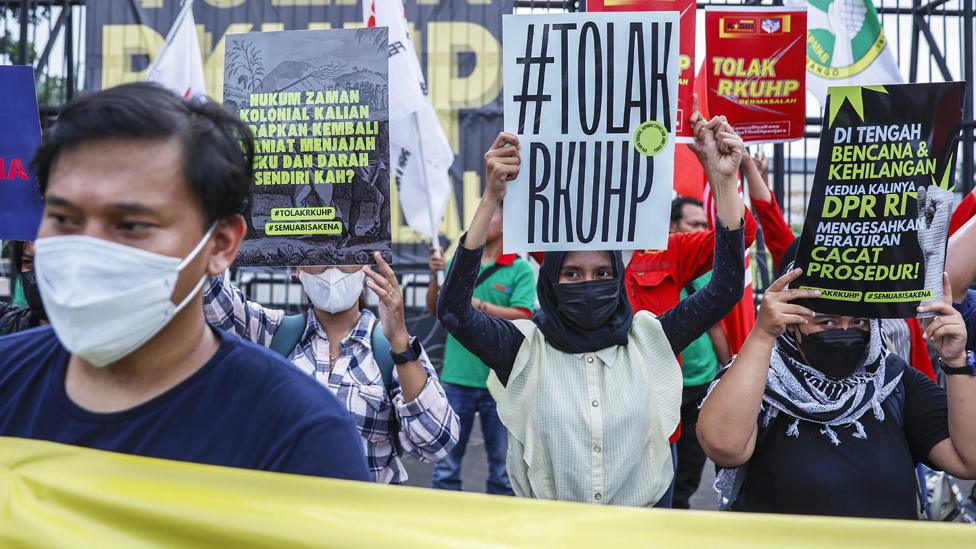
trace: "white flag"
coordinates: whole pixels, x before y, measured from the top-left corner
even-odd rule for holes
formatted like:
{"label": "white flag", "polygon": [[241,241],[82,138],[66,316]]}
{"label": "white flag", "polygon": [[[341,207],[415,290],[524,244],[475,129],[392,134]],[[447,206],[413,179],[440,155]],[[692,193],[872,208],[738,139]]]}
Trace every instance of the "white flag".
{"label": "white flag", "polygon": [[452,191],[451,182],[448,171],[454,160],[454,155],[440,122],[427,96],[426,82],[413,44],[408,33],[404,8],[401,0],[363,0],[364,21],[368,27],[389,27],[390,134],[391,171],[394,175],[405,220],[410,227],[423,234],[435,236]]}
{"label": "white flag", "polygon": [[192,9],[193,0],[187,0],[181,9],[162,48],[150,68],[146,81],[158,83],[173,90],[185,98],[206,94],[206,89],[202,59]]}
{"label": "white flag", "polygon": [[822,106],[826,104],[827,88],[833,86],[879,85],[903,83],[904,79],[899,72],[892,50],[887,41],[872,0],[787,0],[786,6],[808,6],[807,67],[807,89],[815,96]]}

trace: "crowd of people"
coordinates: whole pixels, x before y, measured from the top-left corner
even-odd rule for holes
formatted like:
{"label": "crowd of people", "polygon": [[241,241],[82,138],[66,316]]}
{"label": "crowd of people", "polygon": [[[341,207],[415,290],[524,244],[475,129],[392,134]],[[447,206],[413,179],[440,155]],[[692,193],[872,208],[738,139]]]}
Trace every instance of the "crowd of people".
{"label": "crowd of people", "polygon": [[[292,315],[251,302],[227,274],[247,230],[243,216],[251,190],[253,143],[246,127],[221,107],[202,99],[184,100],[152,84],[130,84],[82,96],[67,104],[32,163],[46,206],[37,240],[12,247],[13,280],[25,306],[3,306],[0,318],[0,434],[174,460],[390,484],[406,483],[405,455],[433,464],[433,488],[461,490],[461,462],[478,416],[490,466],[486,493],[623,506],[688,508],[708,458],[717,465],[722,508],[740,511],[912,519],[919,517],[918,463],[969,480],[976,474],[976,376],[973,358],[976,311],[976,198],[970,193],[955,212],[944,279],[945,299],[919,308],[932,316],[924,322],[826,315],[796,303],[819,293],[794,288],[796,240],[769,188],[767,158],[751,155],[726,119],[692,114],[693,145],[714,201],[714,224],[700,200],[681,196],[673,201],[667,250],[550,252],[527,258],[502,252],[502,203],[522,165],[518,137],[502,132],[485,154],[484,195],[451,260],[432,252],[426,305],[450,334],[439,373],[404,320],[404,297],[395,273],[378,253],[370,266],[301,266],[294,273],[310,304],[303,314]],[[768,289],[745,341],[722,330],[722,321],[741,303],[747,269],[744,258],[759,229],[781,275]],[[743,173],[755,218],[737,189]],[[375,312],[363,300],[367,288],[380,298]]]}

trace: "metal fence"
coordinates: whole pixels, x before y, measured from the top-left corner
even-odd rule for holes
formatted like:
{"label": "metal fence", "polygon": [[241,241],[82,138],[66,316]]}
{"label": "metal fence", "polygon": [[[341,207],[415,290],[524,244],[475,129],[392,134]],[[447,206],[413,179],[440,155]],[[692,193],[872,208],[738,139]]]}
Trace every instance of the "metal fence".
{"label": "metal fence", "polygon": [[[876,0],[875,4],[903,76],[910,82],[962,80],[970,83],[965,106],[963,133],[957,179],[960,191],[965,192],[973,188],[976,147],[976,121],[973,110],[976,61],[974,38],[976,19],[975,0]],[[60,107],[83,89],[85,0],[0,0],[0,63],[32,64],[35,68],[42,116],[45,127],[56,116]],[[819,112],[811,110],[807,122],[806,140],[769,147],[774,188],[790,222],[795,225],[802,223],[815,160],[821,118]],[[585,1],[515,0],[516,11],[575,11],[585,6]],[[697,5],[700,11],[708,6],[738,4],[742,2],[702,2]],[[746,5],[780,5],[783,1],[761,2],[747,0]]]}
{"label": "metal fence", "polygon": [[[903,75],[910,82],[964,80],[968,83],[957,187],[962,192],[968,192],[974,186],[974,154],[976,150],[976,122],[973,109],[976,60],[974,0],[876,0],[875,4]],[[43,126],[48,126],[65,102],[84,89],[85,0],[0,0],[0,64],[32,64],[35,68]],[[814,170],[821,117],[814,101],[810,102],[805,139],[792,143],[769,146],[772,185],[789,221],[796,229],[802,224]],[[238,274],[252,296],[270,304],[297,307],[301,293],[296,291],[288,273],[257,271]],[[418,308],[423,302],[423,289],[429,281],[424,264],[397,265],[407,290],[408,304]],[[585,1],[514,0],[516,12],[575,11],[585,7]],[[698,2],[700,28],[703,8],[712,5],[782,5],[782,0],[759,2],[752,0],[744,2]]]}

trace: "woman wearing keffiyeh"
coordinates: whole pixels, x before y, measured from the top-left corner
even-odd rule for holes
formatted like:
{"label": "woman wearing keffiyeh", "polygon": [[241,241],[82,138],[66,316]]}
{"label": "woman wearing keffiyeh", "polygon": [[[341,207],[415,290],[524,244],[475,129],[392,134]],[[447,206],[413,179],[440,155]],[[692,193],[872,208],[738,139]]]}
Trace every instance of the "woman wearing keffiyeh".
{"label": "woman wearing keffiyeh", "polygon": [[[964,479],[976,476],[976,375],[949,375],[947,392],[887,351],[879,320],[818,314],[791,301],[818,297],[816,290],[786,289],[801,273],[794,269],[775,282],[766,293],[756,326],[738,356],[713,386],[702,407],[697,433],[708,456],[722,468],[716,487],[732,497],[732,509],[745,511],[911,519],[918,518],[915,463],[922,463]],[[972,360],[965,350],[966,328],[948,299],[924,305],[918,311],[937,315],[924,323],[926,339],[948,370],[962,367]],[[945,296],[952,296],[947,278]]]}

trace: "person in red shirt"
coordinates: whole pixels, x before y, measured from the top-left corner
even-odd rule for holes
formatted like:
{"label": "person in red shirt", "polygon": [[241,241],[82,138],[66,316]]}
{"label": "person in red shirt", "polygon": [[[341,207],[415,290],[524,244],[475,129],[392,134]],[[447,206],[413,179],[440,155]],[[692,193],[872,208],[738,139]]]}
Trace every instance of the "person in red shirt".
{"label": "person in red shirt", "polygon": [[[634,253],[627,263],[625,282],[628,296],[635,311],[644,310],[659,315],[672,308],[679,302],[681,289],[710,270],[712,266],[715,240],[715,229],[688,232],[673,232],[669,235],[667,250],[638,251]],[[716,189],[707,173],[705,173],[715,199],[716,212],[731,211],[743,202],[737,189]],[[756,221],[746,208],[745,213],[745,244],[747,248],[753,243],[757,229]],[[701,220],[708,226],[703,209]],[[692,115],[693,120],[701,115],[697,112]]]}
{"label": "person in red shirt", "polygon": [[949,232],[950,236],[952,235],[976,215],[976,188],[966,195],[954,211],[950,220]]}
{"label": "person in red shirt", "polygon": [[[753,157],[744,156],[742,164],[748,183],[752,206],[763,232],[764,241],[773,259],[777,272],[781,271],[783,258],[796,239],[768,185],[768,160],[762,149]],[[917,318],[904,319],[904,324],[897,319],[888,319],[883,322],[884,331],[894,345],[896,352],[907,362],[931,379],[935,380],[935,373],[923,336],[923,332]],[[953,223],[960,210],[958,209],[953,215]]]}

